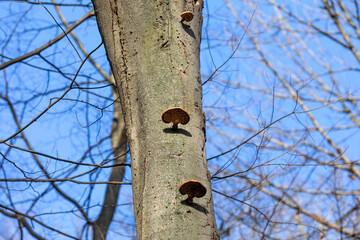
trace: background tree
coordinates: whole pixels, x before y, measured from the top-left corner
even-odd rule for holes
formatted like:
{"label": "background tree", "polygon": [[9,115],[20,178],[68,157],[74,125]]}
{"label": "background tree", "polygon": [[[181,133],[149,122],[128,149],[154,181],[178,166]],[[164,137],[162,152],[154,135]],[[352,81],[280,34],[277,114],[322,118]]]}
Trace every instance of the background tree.
{"label": "background tree", "polygon": [[[217,19],[232,16],[223,26],[224,32],[212,32],[211,47],[220,42],[227,44],[229,49],[237,52],[227,65],[227,69],[212,80],[212,86],[219,94],[219,99],[206,104],[211,124],[209,138],[215,148],[219,149],[217,156],[208,159],[213,169],[213,189],[221,195],[222,201],[216,202],[217,209],[224,209],[231,204],[231,211],[219,213],[221,233],[232,239],[239,235],[245,239],[359,239],[358,183],[359,179],[359,157],[357,146],[359,139],[358,77],[359,63],[358,52],[359,14],[358,1],[252,1],[234,1],[226,0]],[[251,26],[239,46],[239,39],[251,19]],[[222,145],[214,135],[223,138]],[[218,24],[219,20],[212,19]]]}
{"label": "background tree", "polygon": [[[85,46],[94,42],[81,41],[72,30],[81,25],[83,31],[89,26],[89,20],[95,15],[89,4],[70,3],[58,4],[54,1],[45,5],[27,2],[27,4],[9,3],[3,9],[5,22],[17,18],[13,25],[3,25],[11,30],[2,46],[2,62],[3,76],[1,97],[4,124],[2,130],[2,136],[9,139],[2,139],[2,167],[5,195],[1,211],[7,218],[2,221],[13,227],[9,218],[18,222],[19,228],[3,228],[3,239],[26,236],[30,233],[35,238],[48,239],[58,235],[76,239],[80,236],[91,236],[88,230],[93,230],[95,239],[105,238],[110,223],[117,205],[120,187],[123,179],[125,163],[126,139],[121,108],[117,92],[113,90],[114,81],[98,63],[90,55],[96,51],[88,53]],[[98,183],[107,185],[104,201],[98,191],[104,190]],[[61,11],[60,7],[71,15],[69,24]],[[55,225],[51,224],[55,219],[48,216],[50,211],[62,221],[55,221]],[[105,119],[111,124],[103,127],[100,122]],[[48,39],[51,34],[57,36],[48,43]],[[7,58],[8,53],[19,57]],[[35,75],[41,81],[32,81]],[[100,47],[93,46],[89,49],[96,50]],[[62,56],[67,56],[67,61],[62,61]],[[52,12],[48,9],[49,5],[54,7]],[[17,42],[11,41],[15,34]],[[57,136],[48,135],[57,132]],[[52,145],[48,150],[45,145]],[[69,185],[65,182],[78,183]],[[24,160],[18,158],[20,153]],[[24,51],[29,52],[23,56]]]}
{"label": "background tree", "polygon": [[[202,79],[207,127],[207,163],[210,170],[217,221],[221,239],[359,239],[359,212],[358,208],[359,154],[357,147],[359,141],[358,74],[359,67],[358,49],[360,17],[358,1],[234,1],[227,0],[205,2],[202,47]],[[0,231],[4,239],[33,237],[38,239],[71,238],[90,238],[107,234],[107,238],[135,238],[135,229],[131,206],[131,198],[129,170],[122,181],[122,169],[129,168],[129,160],[125,162],[125,141],[123,133],[121,112],[112,109],[119,109],[119,96],[110,73],[103,46],[98,47],[101,42],[91,3],[86,1],[39,3],[27,1],[1,1],[1,54],[0,107],[2,123],[0,129],[1,177],[0,220],[4,223]],[[178,69],[183,69],[187,62],[181,59],[185,55],[176,50],[185,48],[188,55],[192,39],[182,31],[191,29],[196,34],[200,29],[196,18],[183,30],[178,18],[181,7],[162,5],[145,8],[128,5],[139,11],[129,10],[120,17],[133,17],[145,10],[147,20],[137,24],[149,41],[142,42],[147,52],[137,53],[147,57],[159,45],[163,55],[154,58],[153,62],[160,61],[164,67],[164,78],[140,83],[142,101],[151,82],[156,82],[163,87],[169,76],[176,85],[180,76],[190,75],[190,70],[179,76],[168,73],[165,55],[173,50]],[[179,105],[190,100],[180,98],[181,93],[174,89],[159,91],[162,105],[155,109],[144,125],[152,124],[152,135],[163,125],[160,115],[171,101],[176,101]],[[174,25],[186,47],[177,45],[171,36],[162,33],[171,32],[164,27]],[[164,151],[168,151],[175,162],[179,156],[166,145]],[[147,71],[144,80],[154,77],[159,70]],[[195,136],[193,126],[186,125],[182,128]],[[166,161],[154,161],[153,171]],[[135,28],[134,22],[129,19],[123,22]],[[151,29],[158,29],[155,35],[147,35]],[[119,199],[115,194],[122,185]],[[184,198],[176,191],[178,201]],[[191,213],[198,214],[197,210],[190,208]],[[166,96],[173,98],[165,104]],[[187,140],[186,135],[176,136]],[[141,64],[148,67],[152,62]]]}

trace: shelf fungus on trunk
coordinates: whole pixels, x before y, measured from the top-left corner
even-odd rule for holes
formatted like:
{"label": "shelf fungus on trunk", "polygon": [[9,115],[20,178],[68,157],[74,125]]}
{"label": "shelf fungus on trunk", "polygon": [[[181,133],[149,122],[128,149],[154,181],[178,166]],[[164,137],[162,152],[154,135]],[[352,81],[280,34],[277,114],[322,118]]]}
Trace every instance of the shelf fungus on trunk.
{"label": "shelf fungus on trunk", "polygon": [[168,109],[167,110],[163,112],[162,117],[163,122],[168,123],[172,122],[173,124],[172,128],[175,132],[178,128],[178,124],[180,123],[184,125],[188,123],[190,119],[190,115],[183,109],[179,107],[176,107]]}
{"label": "shelf fungus on trunk", "polygon": [[193,198],[195,197],[200,198],[204,196],[205,196],[206,192],[207,191],[205,186],[199,181],[195,180],[189,180],[184,182],[180,185],[179,190],[182,195],[188,195],[188,198],[185,200],[190,204],[194,203],[193,202]]}
{"label": "shelf fungus on trunk", "polygon": [[180,22],[183,23],[181,22],[187,21],[185,22],[190,22],[193,18],[194,15],[193,14],[191,11],[185,11],[181,13],[181,18],[182,18]]}

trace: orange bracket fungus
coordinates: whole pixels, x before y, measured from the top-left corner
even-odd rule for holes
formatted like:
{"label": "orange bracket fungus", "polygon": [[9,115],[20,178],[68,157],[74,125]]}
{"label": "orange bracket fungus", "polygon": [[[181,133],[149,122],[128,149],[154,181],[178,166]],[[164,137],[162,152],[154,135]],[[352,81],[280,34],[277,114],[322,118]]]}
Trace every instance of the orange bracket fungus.
{"label": "orange bracket fungus", "polygon": [[175,107],[173,108],[167,109],[167,110],[163,112],[162,117],[163,122],[168,123],[172,122],[173,124],[172,128],[173,130],[177,130],[178,128],[178,124],[180,123],[184,125],[188,123],[190,119],[190,115],[183,109],[179,107]]}
{"label": "orange bracket fungus", "polygon": [[183,21],[190,22],[193,18],[193,13],[190,11],[185,11],[181,13],[181,18],[182,18],[181,22],[185,22]]}
{"label": "orange bracket fungus", "polygon": [[189,204],[193,203],[193,198],[195,197],[200,198],[204,196],[205,196],[206,192],[207,191],[205,186],[200,182],[196,180],[190,180],[186,181],[180,185],[179,190],[182,195],[188,195],[188,197],[186,200]]}

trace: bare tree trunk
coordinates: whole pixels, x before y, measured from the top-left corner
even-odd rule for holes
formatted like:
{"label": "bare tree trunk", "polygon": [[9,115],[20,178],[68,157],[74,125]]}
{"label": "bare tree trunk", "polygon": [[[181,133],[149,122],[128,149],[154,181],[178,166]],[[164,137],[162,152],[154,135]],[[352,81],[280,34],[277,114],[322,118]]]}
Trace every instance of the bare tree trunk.
{"label": "bare tree trunk", "polygon": [[[93,234],[93,240],[106,239],[107,232],[110,224],[113,218],[114,213],[116,209],[121,184],[108,184],[107,186],[103,204],[102,209],[97,219],[94,223]],[[111,133],[112,147],[115,159],[114,160],[114,165],[126,163],[126,154],[127,140],[125,130],[125,125],[120,102],[117,92],[113,90],[113,95],[115,100],[114,107],[113,120]],[[125,171],[125,166],[117,166],[113,167],[109,178],[110,183],[113,181],[122,182]]]}
{"label": "bare tree trunk", "polygon": [[[127,139],[126,136],[125,124],[120,101],[117,89],[113,88],[114,109],[111,133],[112,148],[114,156],[114,165],[123,164],[126,162]],[[119,196],[121,184],[108,184],[104,198],[104,203],[98,217],[93,224],[93,240],[102,239],[106,239],[107,232],[114,215]],[[112,169],[109,179],[109,182],[122,182],[125,171],[125,166],[117,166]],[[93,65],[109,83],[115,85],[114,75],[108,76],[102,68],[91,58],[88,59]],[[83,45],[74,32],[70,33],[86,57],[88,54]],[[58,5],[55,6],[55,7],[64,25],[68,28],[70,27],[63,15]],[[52,0],[53,4],[57,1]]]}
{"label": "bare tree trunk", "polygon": [[[156,1],[104,0],[93,0],[98,24],[120,94],[124,113],[132,164],[132,177],[135,218],[138,239],[218,239],[214,214],[212,194],[205,153],[205,132],[204,115],[202,109],[202,93],[200,73],[200,48],[202,17],[202,1],[178,1],[160,0]],[[171,130],[171,126],[161,121],[162,112],[171,107],[182,107],[191,115],[190,122],[186,125],[181,125],[177,131]],[[181,183],[191,179],[198,180],[206,186],[207,190],[205,197],[196,200],[190,205],[185,202],[186,197],[181,195],[178,190]],[[188,9],[194,13],[194,19],[190,22],[181,22],[180,13]]]}

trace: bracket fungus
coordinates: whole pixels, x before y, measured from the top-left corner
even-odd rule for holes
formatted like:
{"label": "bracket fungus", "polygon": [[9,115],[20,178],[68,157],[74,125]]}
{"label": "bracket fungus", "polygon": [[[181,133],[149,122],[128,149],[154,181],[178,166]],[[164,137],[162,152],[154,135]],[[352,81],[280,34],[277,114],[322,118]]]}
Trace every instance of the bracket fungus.
{"label": "bracket fungus", "polygon": [[184,125],[188,123],[190,119],[190,115],[183,109],[179,107],[175,107],[173,108],[167,109],[167,110],[163,112],[162,117],[163,122],[168,123],[172,122],[173,124],[172,128],[173,130],[177,130],[178,128],[178,124],[180,123]]}
{"label": "bracket fungus", "polygon": [[193,14],[191,11],[185,11],[181,13],[181,18],[182,18],[181,22],[185,22],[183,21],[190,22],[192,20],[194,15]]}
{"label": "bracket fungus", "polygon": [[189,204],[193,203],[193,198],[195,197],[200,198],[204,196],[205,196],[206,192],[207,191],[205,186],[200,182],[196,180],[189,180],[184,182],[180,185],[179,190],[182,195],[188,195],[188,197],[186,200]]}

